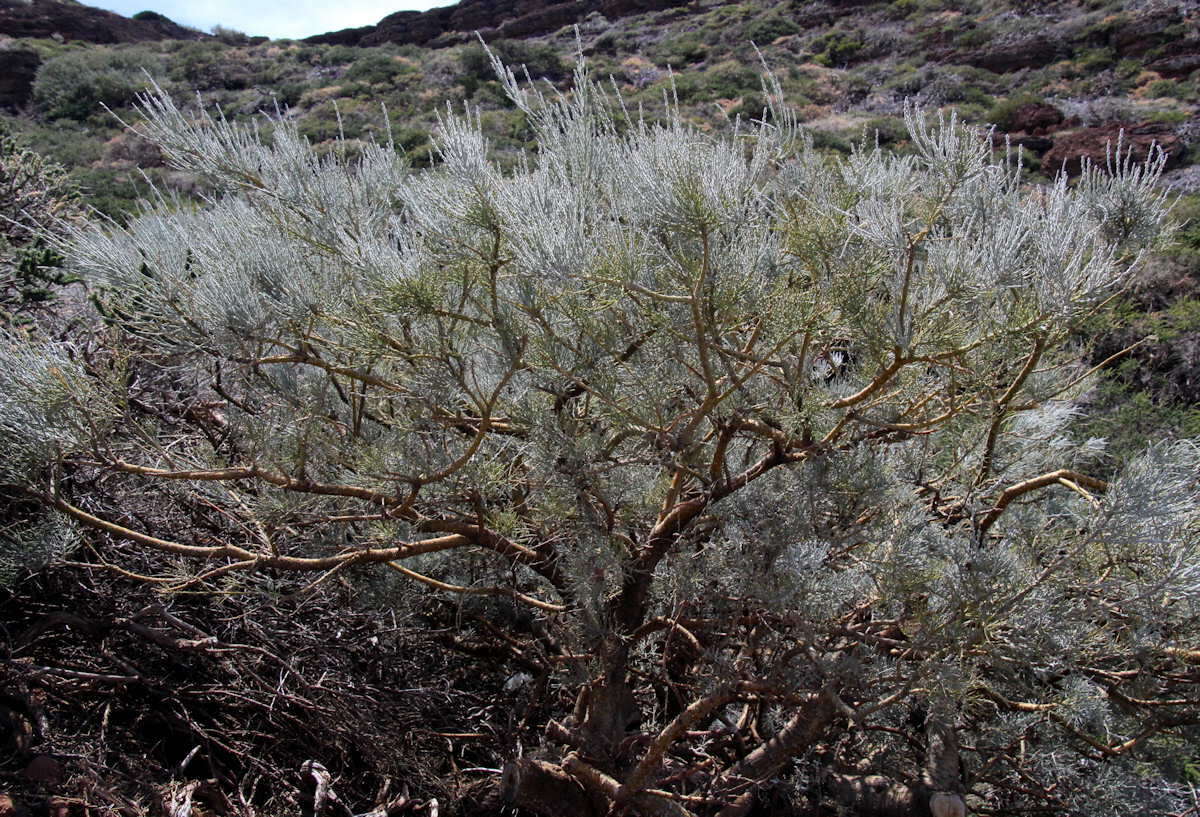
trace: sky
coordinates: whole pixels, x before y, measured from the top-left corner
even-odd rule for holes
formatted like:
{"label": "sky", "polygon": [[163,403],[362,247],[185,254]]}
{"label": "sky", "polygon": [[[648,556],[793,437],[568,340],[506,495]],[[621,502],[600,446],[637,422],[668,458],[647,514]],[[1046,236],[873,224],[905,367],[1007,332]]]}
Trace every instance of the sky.
{"label": "sky", "polygon": [[187,0],[85,0],[86,4],[113,11],[128,17],[142,10],[156,11],[181,24],[208,32],[217,24],[254,36],[264,35],[274,38],[300,38],[346,28],[373,24],[393,12],[407,9],[418,10],[453,4],[454,0],[323,0]]}

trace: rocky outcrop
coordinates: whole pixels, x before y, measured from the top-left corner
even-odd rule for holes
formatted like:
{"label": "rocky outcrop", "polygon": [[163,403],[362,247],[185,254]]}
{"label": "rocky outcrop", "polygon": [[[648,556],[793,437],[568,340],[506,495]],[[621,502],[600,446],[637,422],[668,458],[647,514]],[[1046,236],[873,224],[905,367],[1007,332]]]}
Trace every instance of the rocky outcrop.
{"label": "rocky outcrop", "polygon": [[1034,136],[1042,136],[1059,128],[1064,121],[1064,116],[1058,108],[1045,103],[1031,102],[1018,108],[1012,115],[1009,130],[1013,132],[1021,132]]}
{"label": "rocky outcrop", "polygon": [[31,50],[16,48],[0,50],[0,109],[17,109],[26,104],[31,97],[33,81],[41,61],[39,55]]}
{"label": "rocky outcrop", "polygon": [[1150,62],[1146,65],[1147,70],[1158,72],[1162,77],[1181,78],[1200,68],[1200,39],[1190,38],[1164,46],[1161,50],[1162,56]]}
{"label": "rocky outcrop", "polygon": [[156,41],[167,39],[200,39],[208,36],[198,31],[181,26],[161,15],[148,15],[141,19],[132,19],[104,10],[84,5],[56,0],[0,0],[0,34],[16,38],[49,38],[105,44]]}
{"label": "rocky outcrop", "polygon": [[1043,156],[1042,167],[1052,173],[1061,167],[1070,175],[1079,175],[1085,160],[1103,167],[1120,144],[1122,155],[1128,152],[1135,161],[1145,161],[1155,145],[1166,153],[1168,167],[1176,166],[1183,157],[1185,145],[1171,127],[1161,123],[1146,122],[1137,124],[1117,123],[1056,134],[1053,147]]}
{"label": "rocky outcrop", "polygon": [[1170,43],[1178,39],[1178,35],[1171,29],[1184,21],[1179,7],[1174,5],[1162,5],[1151,9],[1129,20],[1118,20],[1111,30],[1110,44],[1120,56],[1138,56],[1150,50]]}
{"label": "rocky outcrop", "polygon": [[1036,35],[1036,36],[1000,41],[979,50],[960,55],[957,61],[997,73],[1007,73],[1023,69],[1042,67],[1069,56],[1070,51],[1064,42],[1052,36]]}
{"label": "rocky outcrop", "polygon": [[568,0],[564,2],[548,2],[544,0],[463,0],[457,5],[420,12],[402,11],[387,16],[374,26],[342,30],[307,38],[310,43],[368,46],[390,43],[425,45],[444,36],[458,33],[469,36],[477,32],[487,40],[500,38],[533,36],[549,33],[582,20],[594,11],[610,19],[688,4],[688,0]]}

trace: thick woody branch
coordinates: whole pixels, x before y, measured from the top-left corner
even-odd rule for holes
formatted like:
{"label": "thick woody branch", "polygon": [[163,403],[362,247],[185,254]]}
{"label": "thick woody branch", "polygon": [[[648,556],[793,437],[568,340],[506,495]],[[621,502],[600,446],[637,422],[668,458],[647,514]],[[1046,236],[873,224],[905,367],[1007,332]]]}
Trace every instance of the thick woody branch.
{"label": "thick woody branch", "polygon": [[1029,492],[1067,481],[1101,492],[1106,491],[1108,487],[1107,482],[1067,469],[1060,469],[1015,484],[1005,489],[997,499],[995,505],[984,517],[979,526],[980,537],[984,536],[990,528],[1012,502]]}
{"label": "thick woody branch", "polygon": [[817,742],[830,726],[840,712],[836,695],[830,690],[823,690],[808,701],[780,730],[749,753],[728,773],[727,778],[731,783],[746,781],[753,785],[718,813],[717,817],[745,817],[753,806],[754,784],[770,776]]}
{"label": "thick woody branch", "polygon": [[234,468],[177,470],[162,469],[139,465],[118,460],[107,464],[114,469],[128,473],[169,480],[208,481],[233,481],[245,479],[257,479],[292,492],[360,499],[387,508],[393,508],[403,505],[402,500],[394,494],[388,494],[357,486],[322,483],[298,479],[254,465]]}
{"label": "thick woody branch", "polygon": [[677,741],[684,736],[689,728],[711,716],[717,709],[733,700],[737,694],[737,687],[725,687],[695,701],[676,716],[652,741],[650,746],[642,758],[618,793],[618,800],[623,801],[644,790],[649,784],[653,775],[660,769],[667,750]]}
{"label": "thick woody branch", "polygon": [[938,701],[930,710],[925,725],[927,742],[925,767],[922,781],[934,796],[939,794],[938,801],[951,816],[955,813],[952,800],[962,801],[963,783],[958,741],[953,721],[956,714],[948,701]]}
{"label": "thick woody branch", "polygon": [[[585,762],[577,754],[572,753],[563,761],[563,768],[590,792],[613,802],[619,802],[621,787],[617,780]],[[665,798],[647,793],[642,793],[631,798],[630,802],[636,813],[650,817],[694,817],[693,813],[677,803]]]}

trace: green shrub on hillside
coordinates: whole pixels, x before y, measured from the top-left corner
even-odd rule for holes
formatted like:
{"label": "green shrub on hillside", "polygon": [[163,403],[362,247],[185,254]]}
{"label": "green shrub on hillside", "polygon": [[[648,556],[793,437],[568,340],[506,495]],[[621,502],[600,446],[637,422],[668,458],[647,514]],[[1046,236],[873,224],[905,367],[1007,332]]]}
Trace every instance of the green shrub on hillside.
{"label": "green shrub on hillside", "polygon": [[318,48],[313,56],[323,65],[327,66],[348,64],[357,60],[360,56],[363,49],[342,45],[338,45],[322,50]]}
{"label": "green shrub on hillside", "polygon": [[1181,99],[1186,96],[1186,89],[1182,84],[1172,79],[1161,79],[1149,83],[1145,88],[1144,92],[1146,97],[1155,98],[1170,98]]}
{"label": "green shrub on hillside", "polygon": [[352,101],[343,100],[336,106],[332,103],[327,103],[311,109],[298,123],[298,132],[312,143],[319,143],[337,139],[358,139],[364,135],[365,121],[351,110],[347,109],[343,103],[348,102],[352,105],[357,104]]}
{"label": "green shrub on hillside", "polygon": [[390,84],[401,76],[415,73],[417,69],[408,63],[397,60],[385,54],[375,53],[363,57],[352,64],[343,77],[347,80],[371,85],[382,84]]}
{"label": "green shrub on hillside", "polygon": [[488,49],[519,74],[527,72],[531,78],[558,81],[567,76],[569,69],[556,49],[552,45],[513,40],[497,40],[488,44],[486,50],[482,45],[476,44],[465,48],[459,56],[464,78],[470,77],[478,81],[495,80],[495,75]]}
{"label": "green shrub on hillside", "polygon": [[39,109],[49,117],[83,120],[104,108],[125,108],[133,102],[137,95],[150,87],[151,79],[161,77],[163,72],[160,56],[143,49],[96,49],[68,53],[47,61],[39,68],[33,87],[33,98]]}
{"label": "green shrub on hillside", "polygon": [[751,69],[735,62],[730,61],[721,64],[701,75],[698,90],[706,100],[721,99],[733,99],[758,92],[762,89],[759,74]]}
{"label": "green shrub on hillside", "polygon": [[759,45],[771,43],[778,38],[798,33],[801,29],[794,21],[780,13],[771,12],[754,20],[745,27],[743,34],[746,39]]}
{"label": "green shrub on hillside", "polygon": [[866,44],[858,32],[847,32],[835,30],[817,38],[811,43],[810,47],[814,54],[814,61],[828,67],[841,67],[850,62],[863,51]]}
{"label": "green shrub on hillside", "polygon": [[123,169],[108,167],[96,167],[94,168],[78,168],[71,173],[71,179],[78,185],[90,208],[107,218],[122,222],[137,210],[138,203],[148,195],[148,188],[138,173]]}
{"label": "green shrub on hillside", "polygon": [[677,68],[701,62],[708,56],[710,50],[708,45],[702,41],[696,33],[688,33],[678,37],[663,39],[653,53],[653,59],[657,64]]}
{"label": "green shrub on hillside", "polygon": [[250,37],[245,33],[239,30],[225,27],[220,25],[215,25],[212,30],[212,34],[218,41],[227,45],[238,46],[245,45],[250,42]]}
{"label": "green shrub on hillside", "polygon": [[254,71],[242,55],[218,41],[188,42],[178,49],[170,60],[168,72],[170,79],[189,90],[208,90],[213,89],[242,90],[255,84]]}
{"label": "green shrub on hillside", "polygon": [[908,139],[908,132],[903,120],[895,117],[881,117],[868,120],[864,127],[867,145],[876,142],[880,145],[892,145]]}

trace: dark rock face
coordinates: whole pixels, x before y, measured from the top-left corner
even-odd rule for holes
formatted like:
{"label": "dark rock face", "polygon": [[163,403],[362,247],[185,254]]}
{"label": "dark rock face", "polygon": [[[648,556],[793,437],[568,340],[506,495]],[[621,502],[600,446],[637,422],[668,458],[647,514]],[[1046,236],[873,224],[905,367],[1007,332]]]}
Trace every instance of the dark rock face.
{"label": "dark rock face", "polygon": [[1167,29],[1183,21],[1179,6],[1165,6],[1147,12],[1116,27],[1111,36],[1111,44],[1120,56],[1136,56],[1152,49],[1169,43],[1176,38]]}
{"label": "dark rock face", "polygon": [[68,41],[80,41],[104,44],[156,41],[167,39],[200,39],[209,36],[197,31],[183,27],[160,15],[138,19],[130,19],[111,12],[87,6],[50,0],[0,0],[0,33],[16,38],[48,38],[57,35]]}
{"label": "dark rock face", "polygon": [[1064,121],[1064,116],[1056,107],[1042,103],[1030,103],[1019,107],[1012,117],[1011,132],[1022,132],[1030,135],[1041,136],[1058,129]]}
{"label": "dark rock face", "polygon": [[648,11],[660,10],[687,4],[688,0],[568,0],[561,2],[542,0],[463,0],[457,5],[420,12],[402,11],[384,17],[377,25],[338,31],[306,38],[310,43],[372,46],[387,43],[425,45],[446,34],[459,33],[469,35],[477,32],[486,39],[533,36],[552,32],[560,28],[580,21],[593,12],[597,12],[610,19]]}
{"label": "dark rock face", "polygon": [[[1030,151],[1040,155],[1049,150],[1053,145],[1053,140],[1046,136],[1040,136],[1020,134],[1007,134],[1008,144],[1017,147],[1023,147]],[[999,148],[1004,146],[1005,136],[997,136],[994,140],[994,144]]]}
{"label": "dark rock face", "polygon": [[1178,164],[1184,153],[1184,143],[1169,126],[1161,123],[1148,122],[1139,124],[1117,123],[1062,133],[1055,137],[1054,145],[1043,157],[1043,168],[1052,172],[1062,166],[1069,175],[1079,175],[1085,159],[1096,165],[1105,166],[1110,154],[1115,152],[1119,141],[1123,155],[1128,151],[1134,161],[1143,161],[1151,154],[1152,146],[1156,145],[1166,153],[1168,168]]}
{"label": "dark rock face", "polygon": [[0,50],[0,108],[15,109],[24,106],[31,97],[33,81],[41,61],[39,55],[34,51],[22,49],[11,49],[9,50]]}
{"label": "dark rock face", "polygon": [[1154,71],[1165,77],[1174,78],[1182,78],[1200,68],[1200,39],[1188,39],[1163,47],[1164,56],[1150,62],[1145,67],[1149,70]]}
{"label": "dark rock face", "polygon": [[1043,67],[1066,57],[1070,52],[1065,43],[1049,36],[1036,36],[999,42],[987,47],[961,56],[960,60],[967,64],[997,73],[1007,73],[1023,69]]}

